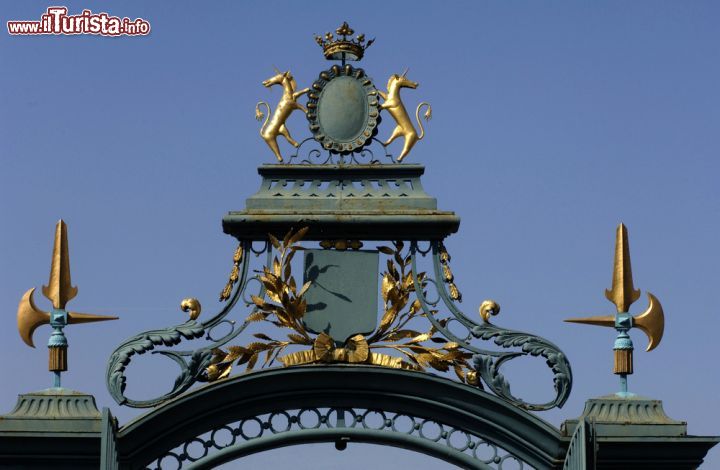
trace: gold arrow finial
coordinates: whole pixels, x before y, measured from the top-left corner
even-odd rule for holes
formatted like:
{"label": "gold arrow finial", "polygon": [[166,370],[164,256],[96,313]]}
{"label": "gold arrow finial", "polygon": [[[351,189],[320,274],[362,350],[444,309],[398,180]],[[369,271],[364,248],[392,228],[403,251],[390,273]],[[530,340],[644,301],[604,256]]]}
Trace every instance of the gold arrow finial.
{"label": "gold arrow finial", "polygon": [[628,312],[630,305],[640,297],[640,290],[634,289],[630,257],[628,235],[627,230],[624,224],[620,223],[616,232],[616,240],[613,275],[612,288],[605,291],[606,298],[616,305],[617,313]]}
{"label": "gold arrow finial", "polygon": [[43,295],[52,302],[54,308],[59,309],[64,309],[67,302],[76,296],[78,291],[77,287],[73,287],[71,283],[67,230],[65,222],[62,219],[57,222],[49,281],[48,285],[42,288]]}

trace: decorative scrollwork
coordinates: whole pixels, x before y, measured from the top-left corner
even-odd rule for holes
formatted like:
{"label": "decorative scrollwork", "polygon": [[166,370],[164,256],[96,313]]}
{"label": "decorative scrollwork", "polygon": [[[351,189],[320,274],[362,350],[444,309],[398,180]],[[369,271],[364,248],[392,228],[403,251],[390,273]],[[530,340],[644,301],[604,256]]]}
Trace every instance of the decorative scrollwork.
{"label": "decorative scrollwork", "polygon": [[[456,298],[450,285],[453,279],[447,268],[450,257],[441,241],[432,242],[433,259],[435,276],[445,282],[434,282],[440,294],[438,301],[430,302],[421,290],[418,298],[427,317],[440,333],[449,339],[458,343],[461,348],[473,352],[472,362],[480,377],[494,393],[522,408],[537,411],[563,406],[569,396],[572,383],[572,373],[570,365],[565,355],[556,345],[545,339],[528,333],[501,328],[490,323],[489,318],[499,313],[499,305],[492,301],[483,302],[480,311],[483,323],[479,324],[463,314],[454,302]],[[556,395],[554,399],[546,403],[529,403],[510,394],[510,383],[500,371],[501,365],[513,359],[527,355],[544,357],[554,375],[553,379]],[[520,351],[508,352],[479,349],[469,341],[472,337],[484,340],[493,340],[495,344],[503,348],[520,348]],[[419,252],[416,243],[411,247],[414,279],[417,286],[425,281],[417,272],[417,256]],[[451,331],[447,326],[454,319],[468,331],[468,336],[461,337]],[[449,319],[441,319],[431,312],[436,312],[441,300],[450,313]]]}
{"label": "decorative scrollwork", "polygon": [[[473,355],[473,363],[483,380],[494,393],[526,409],[536,411],[549,409],[555,407],[562,407],[569,396],[572,378],[572,374],[569,363],[563,352],[554,344],[542,338],[522,332],[504,329],[486,322],[485,324],[473,328],[472,332],[475,337],[485,340],[493,339],[495,344],[504,348],[520,347],[522,352],[513,353],[497,358],[481,354]],[[553,382],[556,393],[555,399],[543,404],[528,403],[510,393],[510,384],[500,371],[500,367],[506,362],[517,357],[526,354],[543,357],[554,374]]]}
{"label": "decorative scrollwork", "polygon": [[[192,319],[182,324],[163,329],[147,331],[128,339],[115,349],[109,360],[106,375],[106,382],[109,392],[118,404],[141,408],[154,406],[177,396],[185,391],[196,382],[203,380],[213,357],[212,351],[230,341],[242,332],[247,324],[237,326],[232,321],[230,332],[217,339],[211,338],[209,332],[218,325],[227,322],[225,318],[237,302],[247,282],[248,257],[242,253],[248,253],[250,246],[249,242],[245,242],[234,254],[241,253],[241,258],[238,281],[234,282],[235,287],[228,300],[220,312],[203,322],[195,321],[200,312],[199,302],[195,299],[185,299],[180,307],[190,313]],[[156,353],[171,358],[181,369],[171,391],[161,396],[147,400],[133,400],[124,395],[127,380],[125,372],[133,357],[148,352]],[[191,351],[154,350],[162,346],[169,347],[178,345],[181,341],[198,339],[204,336],[212,341],[210,345]]]}
{"label": "decorative scrollwork", "polygon": [[[572,378],[570,366],[565,356],[555,344],[534,335],[502,328],[490,323],[490,318],[499,313],[499,305],[492,301],[485,301],[481,308],[482,323],[476,322],[462,313],[455,303],[459,298],[449,266],[450,256],[440,241],[432,241],[428,250],[420,250],[416,242],[411,243],[409,249],[400,240],[392,246],[379,246],[377,250],[387,256],[387,268],[382,274],[381,294],[384,306],[377,328],[367,336],[356,334],[340,345],[325,333],[315,334],[306,328],[303,319],[307,306],[304,295],[311,283],[299,286],[292,275],[291,262],[296,252],[305,249],[299,244],[308,229],[302,229],[296,232],[290,231],[281,241],[270,235],[266,246],[267,260],[258,275],[248,278],[248,253],[263,253],[252,248],[251,242],[243,242],[241,261],[236,261],[239,273],[232,295],[220,313],[202,323],[193,320],[171,328],[143,333],[123,343],[112,355],[108,369],[107,380],[111,395],[120,403],[135,407],[154,406],[185,391],[195,382],[220,380],[229,376],[234,365],[245,365],[245,372],[279,363],[287,367],[309,364],[338,363],[365,364],[420,371],[454,372],[461,382],[482,388],[484,382],[489,390],[519,407],[530,410],[546,410],[564,404],[570,393]],[[178,364],[181,370],[170,393],[154,399],[138,401],[125,397],[125,370],[133,355],[148,351],[165,355]],[[501,366],[512,359],[527,355],[543,357],[554,375],[555,398],[547,403],[528,403],[510,393],[510,384],[501,371]],[[264,322],[290,330],[286,337],[278,339],[266,333],[255,333],[253,341],[242,346],[234,345],[221,348],[254,322]],[[244,299],[249,280],[258,281],[259,291],[244,301],[250,312],[240,326],[225,318],[238,300]],[[160,346],[175,346],[183,340],[197,339],[204,336],[213,343],[191,351],[153,350]],[[418,257],[431,253],[433,262],[433,275],[418,270]],[[230,332],[215,339],[209,332],[221,324],[230,324]],[[503,350],[478,348],[474,339],[493,342]],[[186,306],[191,312],[199,310],[190,302]],[[416,326],[425,320],[430,326]]]}
{"label": "decorative scrollwork", "polygon": [[[374,152],[371,147],[366,147],[347,153],[333,153],[325,149],[312,137],[302,140],[295,150],[295,152],[288,157],[288,164],[306,164],[310,165],[327,164],[347,165],[350,164],[364,165],[375,164],[383,164],[383,161],[376,157]],[[377,138],[373,137],[370,143],[378,145],[374,148],[380,148],[382,152],[381,157],[385,160],[385,164],[392,164],[397,163],[392,154],[387,151],[387,149]]]}
{"label": "decorative scrollwork", "polygon": [[189,366],[177,353],[168,354],[181,368],[181,373],[178,377],[172,392],[155,400],[138,401],[130,399],[124,396],[126,384],[125,370],[133,355],[140,354],[153,350],[157,346],[173,346],[179,344],[183,338],[188,340],[202,337],[205,333],[205,328],[203,324],[191,320],[186,323],[165,329],[149,331],[136,336],[122,343],[115,351],[109,361],[107,373],[107,383],[110,394],[120,405],[125,404],[132,407],[147,407],[154,406],[185,391],[193,382],[192,378],[196,376],[202,369],[202,365],[209,361],[209,354],[205,355],[201,353],[193,356]]}

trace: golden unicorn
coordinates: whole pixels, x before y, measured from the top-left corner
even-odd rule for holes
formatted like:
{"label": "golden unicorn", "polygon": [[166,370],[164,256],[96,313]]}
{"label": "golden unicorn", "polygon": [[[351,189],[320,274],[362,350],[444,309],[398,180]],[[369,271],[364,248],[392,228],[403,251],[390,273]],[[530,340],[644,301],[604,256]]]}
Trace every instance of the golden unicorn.
{"label": "golden unicorn", "polygon": [[292,112],[297,108],[307,114],[307,109],[297,102],[298,98],[309,91],[309,87],[296,92],[297,84],[289,71],[282,72],[276,69],[276,75],[262,82],[265,87],[269,88],[277,84],[281,84],[283,88],[283,94],[275,110],[271,115],[271,108],[267,102],[261,101],[256,104],[256,118],[259,122],[266,116],[259,108],[264,105],[268,115],[265,119],[261,128],[260,134],[277,158],[279,162],[283,161],[277,141],[278,136],[281,135],[285,137],[289,143],[295,147],[299,146],[298,142],[293,139],[285,125],[286,121]]}
{"label": "golden unicorn", "polygon": [[380,106],[381,109],[387,109],[397,124],[390,137],[383,145],[387,146],[396,139],[401,136],[405,138],[403,148],[397,159],[399,163],[410,151],[417,141],[423,139],[425,133],[419,115],[421,107],[428,106],[424,115],[426,121],[430,119],[432,115],[432,109],[429,103],[423,101],[417,106],[415,115],[420,131],[419,135],[414,127],[410,117],[400,97],[400,90],[405,87],[416,89],[419,84],[406,78],[407,68],[402,75],[393,74],[389,79],[387,85],[387,93],[381,91],[377,91],[384,101]]}

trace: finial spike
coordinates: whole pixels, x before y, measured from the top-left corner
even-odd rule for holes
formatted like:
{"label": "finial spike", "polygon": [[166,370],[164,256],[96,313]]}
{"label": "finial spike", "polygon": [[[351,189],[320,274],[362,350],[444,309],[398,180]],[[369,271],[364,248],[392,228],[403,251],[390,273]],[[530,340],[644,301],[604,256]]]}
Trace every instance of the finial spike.
{"label": "finial spike", "polygon": [[99,315],[89,314],[73,312],[68,312],[68,324],[77,324],[95,322],[111,320],[116,320],[120,318],[116,316]]}
{"label": "finial spike", "polygon": [[574,323],[594,325],[598,326],[613,327],[615,326],[615,316],[592,316],[594,317],[580,318],[576,318],[566,319],[563,321]]}
{"label": "finial spike", "polygon": [[64,309],[67,302],[75,297],[78,291],[77,287],[72,287],[71,282],[67,233],[67,226],[61,218],[57,223],[54,244],[50,274],[48,285],[42,288],[43,295],[52,302],[53,307],[57,309]]}
{"label": "finial spike", "polygon": [[640,297],[640,290],[635,289],[633,283],[630,257],[628,236],[627,229],[623,223],[620,223],[616,232],[616,240],[613,275],[612,288],[605,291],[606,298],[616,305],[617,313],[628,312],[630,305]]}

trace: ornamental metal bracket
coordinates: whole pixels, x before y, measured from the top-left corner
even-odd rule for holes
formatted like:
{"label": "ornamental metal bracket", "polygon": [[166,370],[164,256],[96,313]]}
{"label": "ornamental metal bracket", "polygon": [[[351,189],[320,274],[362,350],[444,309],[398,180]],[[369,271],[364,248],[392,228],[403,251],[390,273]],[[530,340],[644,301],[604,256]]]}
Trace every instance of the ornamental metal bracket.
{"label": "ornamental metal bracket", "polygon": [[[428,319],[437,330],[450,340],[456,342],[466,350],[472,352],[472,362],[477,373],[492,392],[522,408],[535,411],[546,410],[556,407],[562,407],[569,396],[572,385],[572,372],[569,362],[563,352],[553,343],[541,337],[524,332],[502,328],[490,322],[490,317],[500,314],[500,306],[492,300],[485,300],[479,308],[482,324],[472,320],[461,311],[456,302],[461,301],[461,296],[454,282],[454,277],[449,268],[450,256],[441,241],[430,242],[430,250],[420,250],[417,241],[412,245],[413,275],[416,287],[420,281],[417,265],[417,257],[431,252],[433,261],[434,275],[433,283],[436,287],[439,294],[438,298],[430,300],[421,290],[415,289]],[[510,384],[501,371],[501,366],[509,361],[526,355],[543,357],[553,373],[554,386],[556,394],[554,399],[545,403],[529,403],[513,395],[510,390]],[[503,349],[520,348],[520,351],[493,351],[479,348],[472,343],[473,338],[492,341]],[[437,311],[440,305],[449,312],[444,323],[438,319]],[[457,323],[466,334],[460,335],[450,330],[449,326],[450,322]]]}
{"label": "ornamental metal bracket", "polygon": [[[162,329],[146,331],[128,339],[118,346],[109,359],[106,374],[106,381],[110,394],[118,404],[139,408],[153,407],[179,395],[185,391],[202,377],[211,360],[214,349],[223,345],[238,336],[247,324],[239,325],[225,318],[237,303],[241,293],[248,284],[248,252],[252,250],[252,242],[241,242],[234,255],[234,262],[230,280],[220,296],[221,301],[226,302],[217,314],[204,321],[197,321],[201,311],[200,303],[195,299],[184,299],[180,307],[189,313],[190,319],[184,323]],[[134,400],[124,395],[127,380],[125,372],[134,355],[143,354],[150,351],[170,358],[179,366],[180,372],[170,392],[148,400]],[[161,346],[170,347],[178,345],[183,339],[190,340],[204,337],[210,341],[209,345],[193,350],[174,351],[170,350],[154,350]],[[220,325],[229,325],[230,331],[218,338],[213,338],[212,331]]]}
{"label": "ornamental metal bracket", "polygon": [[[119,403],[134,407],[155,406],[181,394],[196,382],[217,381],[229,376],[235,366],[245,366],[245,373],[277,364],[287,367],[321,364],[345,363],[358,366],[376,366],[415,371],[454,372],[460,382],[483,389],[483,381],[490,391],[521,408],[531,410],[546,410],[564,404],[571,390],[572,372],[566,357],[553,343],[531,334],[505,329],[489,322],[490,316],[499,314],[499,306],[491,301],[484,302],[481,308],[482,323],[475,322],[461,312],[456,303],[462,299],[449,266],[450,257],[441,241],[430,241],[424,250],[419,242],[395,242],[390,246],[378,246],[376,250],[359,251],[361,242],[323,241],[316,250],[308,246],[312,240],[304,240],[309,228],[287,233],[282,239],[273,236],[257,250],[250,241],[242,241],[234,256],[230,280],[220,296],[226,303],[219,313],[204,322],[198,322],[199,302],[188,298],[182,303],[192,317],[188,322],[169,328],[142,333],[121,344],[110,358],[107,375],[109,391]],[[150,400],[134,400],[125,396],[126,370],[133,356],[149,351],[172,358],[181,370],[170,392]],[[514,396],[500,367],[507,362],[523,356],[542,356],[553,373],[556,397],[547,403],[529,403]],[[386,259],[380,290],[382,309],[378,324],[374,312],[372,272],[376,272],[379,255]],[[253,341],[223,347],[253,323],[266,325],[277,332],[290,331],[285,338],[279,338],[267,328],[253,335]],[[183,341],[203,338],[211,343],[194,350],[154,350],[161,346],[172,347]],[[302,251],[305,257],[304,281],[295,281],[292,259]],[[248,314],[241,323],[229,319],[229,314],[239,302]],[[265,262],[249,276],[252,255],[265,255]],[[491,340],[504,350],[496,351],[480,348],[475,342]],[[419,265],[429,253],[432,259],[432,272],[420,272]],[[222,324],[229,325],[230,331],[217,339],[211,331]],[[347,308],[342,305],[355,305],[362,310],[349,316]],[[247,287],[257,284],[256,294],[250,294]],[[365,269],[358,257],[368,260]]]}

